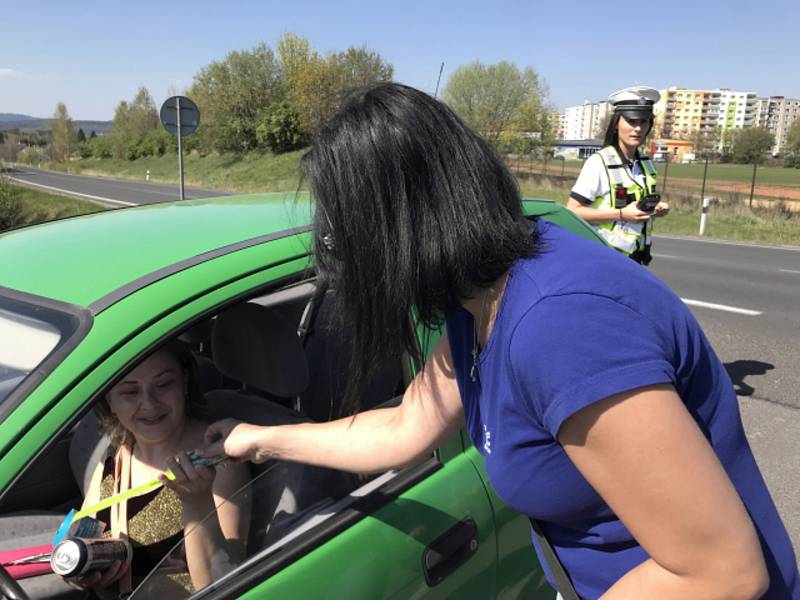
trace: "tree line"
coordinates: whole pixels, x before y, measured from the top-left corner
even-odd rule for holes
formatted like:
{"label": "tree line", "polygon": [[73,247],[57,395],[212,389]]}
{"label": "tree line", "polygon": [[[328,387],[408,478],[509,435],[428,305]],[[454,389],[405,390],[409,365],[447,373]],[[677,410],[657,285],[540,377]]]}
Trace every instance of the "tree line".
{"label": "tree line", "polygon": [[[364,47],[350,47],[343,51],[323,54],[313,48],[307,38],[288,32],[278,40],[274,50],[264,42],[251,49],[229,52],[224,59],[211,62],[194,75],[192,85],[183,93],[197,104],[201,113],[201,123],[196,133],[184,139],[185,149],[202,153],[243,153],[254,151],[286,152],[304,147],[315,129],[336,110],[348,90],[375,82],[392,80],[395,68],[377,52]],[[531,67],[521,69],[507,60],[487,66],[477,61],[454,70],[443,90],[443,99],[470,125],[501,151],[526,153],[547,147],[552,143],[551,110],[545,85]],[[120,101],[115,110],[110,134],[98,136],[75,132],[66,106],[62,102],[57,105],[50,127],[47,158],[62,161],[74,156],[133,160],[144,156],[157,156],[176,151],[176,140],[160,126],[158,111],[149,90],[142,86],[132,99]],[[22,151],[19,160],[31,162],[45,158],[42,146],[38,144]]]}

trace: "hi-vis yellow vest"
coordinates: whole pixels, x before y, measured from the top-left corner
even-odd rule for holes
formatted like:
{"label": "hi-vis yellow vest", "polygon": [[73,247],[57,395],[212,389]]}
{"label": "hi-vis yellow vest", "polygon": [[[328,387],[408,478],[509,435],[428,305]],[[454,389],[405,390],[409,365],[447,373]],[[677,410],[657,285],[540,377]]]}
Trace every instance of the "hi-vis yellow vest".
{"label": "hi-vis yellow vest", "polygon": [[[609,181],[609,194],[596,197],[592,206],[599,209],[617,209],[625,206],[616,204],[617,188],[624,188],[627,200],[635,202],[647,194],[655,193],[656,179],[656,169],[647,156],[640,156],[639,160],[644,170],[645,180],[644,188],[635,181],[625,167],[625,163],[614,146],[606,146],[598,152],[603,161]],[[593,225],[598,234],[613,247],[628,256],[637,250],[642,250],[651,245],[652,219],[646,221],[637,223],[622,221],[617,221]]]}

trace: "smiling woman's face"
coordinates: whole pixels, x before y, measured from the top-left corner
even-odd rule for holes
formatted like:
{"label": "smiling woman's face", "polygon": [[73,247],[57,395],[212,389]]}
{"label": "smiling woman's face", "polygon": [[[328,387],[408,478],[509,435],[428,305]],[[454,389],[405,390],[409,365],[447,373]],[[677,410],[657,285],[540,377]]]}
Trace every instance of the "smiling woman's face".
{"label": "smiling woman's face", "polygon": [[138,444],[163,442],[181,433],[185,419],[185,409],[184,374],[179,361],[168,351],[163,349],[154,353],[126,375],[109,392],[107,398],[110,410],[117,418],[122,426],[132,434]]}

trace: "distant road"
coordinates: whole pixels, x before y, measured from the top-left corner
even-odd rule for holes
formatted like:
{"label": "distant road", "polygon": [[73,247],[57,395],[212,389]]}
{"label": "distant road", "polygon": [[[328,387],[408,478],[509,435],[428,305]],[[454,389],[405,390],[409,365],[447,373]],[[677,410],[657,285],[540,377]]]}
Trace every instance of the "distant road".
{"label": "distant road", "polygon": [[[167,185],[79,175],[71,175],[24,166],[19,166],[6,174],[14,181],[47,192],[67,194],[74,197],[97,201],[112,206],[126,206],[148,204],[177,200],[179,196],[178,185]],[[186,187],[184,192],[187,199],[230,195],[230,193]]]}

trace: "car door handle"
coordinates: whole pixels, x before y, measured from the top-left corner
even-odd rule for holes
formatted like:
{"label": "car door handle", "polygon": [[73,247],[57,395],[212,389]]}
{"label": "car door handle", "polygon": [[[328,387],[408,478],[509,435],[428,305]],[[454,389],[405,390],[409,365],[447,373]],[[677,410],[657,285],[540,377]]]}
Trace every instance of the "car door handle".
{"label": "car door handle", "polygon": [[422,557],[422,567],[426,582],[429,587],[437,585],[478,551],[478,527],[474,520],[468,517],[452,527],[446,532],[425,548]]}

